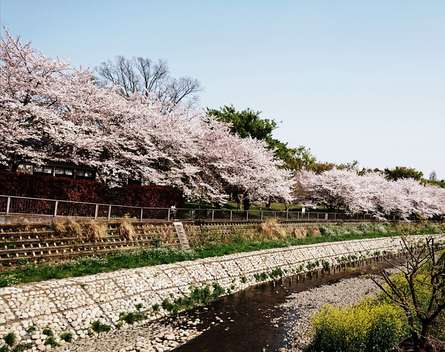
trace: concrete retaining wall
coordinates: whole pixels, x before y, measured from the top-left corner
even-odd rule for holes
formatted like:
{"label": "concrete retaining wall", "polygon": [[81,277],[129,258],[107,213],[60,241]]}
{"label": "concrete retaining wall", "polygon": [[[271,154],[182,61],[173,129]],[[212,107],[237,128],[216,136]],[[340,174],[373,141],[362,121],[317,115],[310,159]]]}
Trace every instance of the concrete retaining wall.
{"label": "concrete retaining wall", "polygon": [[[40,339],[25,330],[34,325],[39,329],[50,327],[56,335],[66,330],[75,333],[75,337],[82,337],[86,335],[92,321],[99,320],[114,327],[121,312],[135,311],[135,305],[139,303],[148,308],[161,303],[164,299],[183,296],[190,292],[191,287],[199,287],[217,282],[224,288],[234,292],[258,283],[258,275],[280,268],[287,276],[308,270],[308,266],[314,270],[316,260],[320,269],[323,261],[329,262],[330,266],[336,265],[346,258],[353,260],[375,257],[385,253],[398,253],[401,248],[400,237],[347,241],[250,252],[157,266],[125,270],[82,277],[49,281],[12,287],[0,288],[0,337],[9,332],[14,332],[25,340]],[[445,235],[436,235],[437,239],[445,242]],[[150,315],[153,319],[164,313],[161,308],[161,313]]]}

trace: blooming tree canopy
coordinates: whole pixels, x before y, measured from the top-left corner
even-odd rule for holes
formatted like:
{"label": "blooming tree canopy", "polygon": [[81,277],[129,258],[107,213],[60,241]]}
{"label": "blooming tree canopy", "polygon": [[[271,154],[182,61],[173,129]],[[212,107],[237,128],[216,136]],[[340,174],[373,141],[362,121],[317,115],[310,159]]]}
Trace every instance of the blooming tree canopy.
{"label": "blooming tree canopy", "polygon": [[166,109],[165,104],[150,96],[135,93],[125,97],[118,93],[118,87],[102,87],[96,84],[93,75],[89,70],[77,69],[59,60],[50,59],[23,42],[7,34],[0,44],[0,158],[0,162],[14,171],[21,164],[41,165],[50,162],[65,162],[92,167],[102,181],[112,185],[124,183],[131,179],[156,184],[173,186],[183,191],[186,196],[217,202],[226,201],[228,190],[233,189],[248,193],[253,199],[262,200],[271,197],[291,201],[291,183],[290,174],[282,168],[262,142],[251,138],[241,138],[232,134],[228,125],[210,118],[204,111],[187,109],[180,106]]}
{"label": "blooming tree canopy", "polygon": [[297,176],[296,198],[300,200],[311,201],[354,214],[359,213],[367,213],[382,218],[394,215],[406,219],[412,216],[426,219],[445,215],[445,189],[432,186],[426,186],[413,179],[400,179],[396,181],[387,180],[382,174],[373,172],[360,175],[355,171],[333,169],[319,174],[308,171],[300,172]]}

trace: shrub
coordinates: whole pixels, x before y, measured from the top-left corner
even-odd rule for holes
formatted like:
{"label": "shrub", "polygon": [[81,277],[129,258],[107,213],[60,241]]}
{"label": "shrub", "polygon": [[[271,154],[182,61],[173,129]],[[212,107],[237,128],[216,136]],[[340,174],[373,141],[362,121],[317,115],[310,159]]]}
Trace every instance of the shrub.
{"label": "shrub", "polygon": [[329,272],[331,266],[329,261],[325,260],[322,260],[322,265],[323,269],[325,272]]}
{"label": "shrub", "polygon": [[73,339],[73,334],[70,332],[64,332],[60,334],[60,337],[63,341],[67,342],[71,342]]}
{"label": "shrub", "polygon": [[[12,352],[23,352],[29,350],[33,348],[33,343],[29,342],[27,343],[21,343],[16,345],[11,351]],[[1,348],[0,351],[2,351]]]}
{"label": "shrub", "polygon": [[91,322],[91,328],[94,332],[99,333],[103,332],[107,332],[111,330],[111,326],[103,323],[98,320],[94,320],[96,321]]}
{"label": "shrub", "polygon": [[142,311],[143,307],[143,304],[139,303],[135,305],[136,311],[130,312],[121,312],[119,316],[119,322],[125,322],[128,324],[133,324],[140,321],[147,319],[147,318],[146,314]]}
{"label": "shrub", "polygon": [[437,243],[432,236],[420,241],[412,241],[402,237],[403,247],[407,254],[407,261],[400,273],[390,275],[382,272],[383,285],[378,280],[374,280],[383,292],[383,297],[396,306],[401,308],[405,314],[409,329],[410,341],[416,351],[427,350],[431,347],[430,337],[439,337],[444,326],[441,320],[445,314],[445,298],[443,288],[445,269],[445,251],[438,250]]}
{"label": "shrub", "polygon": [[330,230],[330,227],[325,225],[321,225],[323,226],[319,226],[319,230],[321,235],[324,236],[330,236],[332,234]]}
{"label": "shrub", "polygon": [[[189,295],[184,296],[176,298],[172,301],[167,298],[163,300],[161,305],[163,309],[175,315],[182,311],[188,310],[196,306],[205,305],[215,300],[228,292],[222,287],[219,283],[215,282],[211,286],[207,285],[202,287],[190,287],[190,291]],[[158,309],[160,307],[155,307]]]}
{"label": "shrub", "polygon": [[126,322],[126,323],[131,325],[137,322],[147,319],[147,316],[142,312],[138,310],[137,311],[131,312],[121,312],[119,316],[119,320],[122,321]]}
{"label": "shrub", "polygon": [[16,335],[12,332],[11,332],[7,334],[3,337],[3,339],[6,344],[7,345],[11,347],[16,343],[17,339]]}
{"label": "shrub", "polygon": [[57,347],[58,345],[59,347],[59,344],[54,337],[55,336],[49,336],[45,339],[44,344],[45,345],[47,345],[53,348]]}
{"label": "shrub", "polygon": [[283,269],[279,268],[276,268],[272,270],[269,276],[272,278],[280,278],[284,276],[285,272],[284,273]]}
{"label": "shrub", "polygon": [[374,300],[369,299],[357,305],[344,308],[338,308],[328,305],[324,307],[318,312],[314,318],[314,324],[315,332],[313,340],[307,351],[342,352],[355,352],[376,351],[380,352],[391,351],[398,343],[405,333],[405,323],[400,310],[391,304],[383,303],[379,303]]}
{"label": "shrub", "polygon": [[157,303],[152,305],[152,310],[154,313],[158,313],[160,310],[160,305]]}
{"label": "shrub", "polygon": [[37,331],[37,327],[34,325],[30,325],[25,331],[29,334],[31,334]]}
{"label": "shrub", "polygon": [[42,333],[47,336],[54,336],[54,334],[52,330],[49,328],[47,327],[43,329]]}
{"label": "shrub", "polygon": [[14,273],[6,273],[0,277],[0,287],[4,287],[11,286],[15,285],[19,283],[19,279],[17,277]]}
{"label": "shrub", "polygon": [[216,300],[218,298],[226,293],[226,290],[218,283],[216,282],[212,284],[213,291],[212,292],[212,299]]}

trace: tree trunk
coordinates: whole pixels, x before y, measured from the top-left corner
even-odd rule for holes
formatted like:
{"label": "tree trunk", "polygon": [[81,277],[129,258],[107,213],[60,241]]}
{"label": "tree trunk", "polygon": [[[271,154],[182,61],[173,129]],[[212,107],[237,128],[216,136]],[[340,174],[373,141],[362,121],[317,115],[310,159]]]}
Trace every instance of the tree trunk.
{"label": "tree trunk", "polygon": [[422,323],[422,327],[419,339],[419,345],[420,351],[428,351],[429,344],[428,342],[428,338],[430,331],[431,322],[429,321],[425,321]]}
{"label": "tree trunk", "polygon": [[19,165],[18,163],[11,162],[10,164],[9,171],[13,173],[16,173]]}
{"label": "tree trunk", "polygon": [[237,205],[237,209],[240,210],[241,208],[241,198],[239,194],[237,193],[235,196],[235,200]]}

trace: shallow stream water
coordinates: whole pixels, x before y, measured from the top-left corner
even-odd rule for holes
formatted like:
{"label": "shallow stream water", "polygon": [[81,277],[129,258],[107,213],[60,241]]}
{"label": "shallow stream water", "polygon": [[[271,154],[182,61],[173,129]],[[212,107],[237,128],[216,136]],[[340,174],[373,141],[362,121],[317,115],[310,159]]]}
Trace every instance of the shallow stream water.
{"label": "shallow stream water", "polygon": [[374,272],[382,268],[385,264],[381,262],[376,264],[361,266],[357,268],[349,268],[334,273],[314,275],[310,278],[293,277],[283,279],[278,282],[259,285],[221,299],[206,307],[197,309],[187,314],[190,319],[200,318],[201,323],[197,326],[205,331],[200,335],[174,351],[178,352],[265,352],[278,351],[282,348],[288,347],[293,338],[289,334],[289,324],[298,317],[298,312],[286,312],[284,308],[280,307],[288,299],[290,295],[324,285],[331,285],[342,279],[354,277]]}

